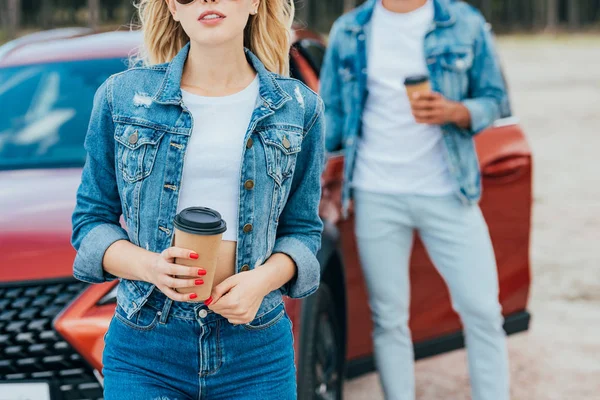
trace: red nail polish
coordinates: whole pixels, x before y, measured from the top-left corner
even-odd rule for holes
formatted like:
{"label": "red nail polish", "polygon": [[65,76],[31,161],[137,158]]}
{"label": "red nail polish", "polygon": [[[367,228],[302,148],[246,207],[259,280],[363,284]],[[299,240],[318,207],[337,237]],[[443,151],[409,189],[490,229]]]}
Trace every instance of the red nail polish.
{"label": "red nail polish", "polygon": [[213,300],[212,297],[210,297],[204,301],[204,304],[208,306],[209,305],[211,304]]}
{"label": "red nail polish", "polygon": [[197,298],[197,294],[195,293],[191,293],[193,294],[190,294],[189,298],[192,299],[193,299]]}
{"label": "red nail polish", "polygon": [[201,275],[202,276],[207,274],[206,270],[200,269],[198,271],[198,275]]}
{"label": "red nail polish", "polygon": [[199,257],[200,256],[196,253],[191,253],[190,256],[191,259],[198,259]]}
{"label": "red nail polish", "polygon": [[195,280],[195,285],[200,285],[204,284],[204,280],[200,279],[196,279],[198,280]]}

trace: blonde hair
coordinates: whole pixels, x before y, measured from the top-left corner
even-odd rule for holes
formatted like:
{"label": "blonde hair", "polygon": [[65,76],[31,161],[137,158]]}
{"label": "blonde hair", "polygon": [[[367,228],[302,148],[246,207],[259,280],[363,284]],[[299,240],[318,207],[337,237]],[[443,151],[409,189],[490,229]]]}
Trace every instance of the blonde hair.
{"label": "blonde hair", "polygon": [[[268,70],[285,76],[289,75],[289,53],[291,30],[294,14],[294,5],[292,0],[260,0],[257,15],[251,15],[244,32],[244,45],[258,57]],[[165,0],[138,0],[135,5],[144,39],[144,46],[132,63],[142,63],[146,65],[160,64],[171,61],[180,50],[190,39],[179,22],[173,19]]]}

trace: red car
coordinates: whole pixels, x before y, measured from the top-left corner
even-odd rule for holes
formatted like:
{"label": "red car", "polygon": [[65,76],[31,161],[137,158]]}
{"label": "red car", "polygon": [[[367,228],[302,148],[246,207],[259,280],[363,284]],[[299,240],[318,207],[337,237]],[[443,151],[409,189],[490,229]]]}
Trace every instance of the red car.
{"label": "red car", "polygon": [[[114,311],[116,282],[89,286],[72,278],[72,265],[75,254],[70,244],[71,216],[85,155],[82,145],[96,88],[111,74],[126,69],[125,59],[142,42],[139,34],[128,32],[100,33],[76,32],[43,36],[0,48],[0,312],[0,394],[13,393],[13,398],[58,399],[97,399],[102,397],[101,354],[104,346],[103,337]],[[353,232],[353,218],[340,220],[340,189],[342,177],[342,154],[329,158],[322,180],[324,190],[320,211],[326,226],[319,258],[323,269],[321,286],[317,293],[302,301],[286,301],[287,310],[294,324],[300,399],[341,399],[343,377],[353,377],[374,369],[370,314]],[[500,296],[506,318],[505,328],[509,334],[526,330],[529,323],[527,305],[530,282],[529,251],[531,205],[531,151],[519,127],[505,120],[504,124],[478,135],[477,144],[485,188],[482,207],[489,223],[498,263],[501,291]],[[412,259],[411,322],[416,358],[427,357],[464,346],[460,322],[452,309],[446,288],[426,255],[421,244],[417,242]],[[316,35],[297,30],[291,52],[292,74],[316,90],[325,47]]]}

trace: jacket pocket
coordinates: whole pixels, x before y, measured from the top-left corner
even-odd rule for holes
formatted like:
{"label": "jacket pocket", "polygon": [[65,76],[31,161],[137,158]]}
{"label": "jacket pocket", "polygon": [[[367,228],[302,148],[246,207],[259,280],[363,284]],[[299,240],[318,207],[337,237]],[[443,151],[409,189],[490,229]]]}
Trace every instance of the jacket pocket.
{"label": "jacket pocket", "polygon": [[473,50],[467,46],[457,46],[455,47],[447,47],[435,50],[428,58],[428,63],[433,63],[436,67],[436,82],[438,86],[438,90],[448,98],[454,101],[460,101],[468,95],[469,87],[469,73],[473,65]]}
{"label": "jacket pocket", "polygon": [[460,73],[465,73],[472,67],[473,61],[473,52],[469,49],[458,49],[440,54],[438,57],[441,66],[446,70],[455,72]]}
{"label": "jacket pocket", "polygon": [[270,177],[274,179],[279,186],[283,185],[285,180],[293,175],[297,154],[301,151],[301,147],[303,136],[301,130],[271,128],[258,132],[264,145],[264,149],[266,158],[267,172]]}
{"label": "jacket pocket", "polygon": [[143,179],[150,175],[152,171],[158,150],[160,141],[165,132],[142,126],[132,125],[118,124],[115,130],[115,139],[117,142],[117,165],[125,181],[132,183]]}

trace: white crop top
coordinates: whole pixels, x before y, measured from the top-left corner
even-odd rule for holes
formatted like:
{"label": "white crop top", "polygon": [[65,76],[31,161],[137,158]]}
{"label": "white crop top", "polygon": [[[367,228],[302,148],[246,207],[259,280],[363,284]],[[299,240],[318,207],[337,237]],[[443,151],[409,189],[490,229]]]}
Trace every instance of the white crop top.
{"label": "white crop top", "polygon": [[177,213],[188,207],[197,206],[207,207],[217,210],[226,222],[227,230],[223,235],[223,240],[237,241],[237,232],[239,207],[240,175],[245,135],[259,94],[259,81],[257,76],[249,86],[236,94],[220,97],[205,97],[182,90],[183,102],[193,116],[193,129],[186,152]]}

